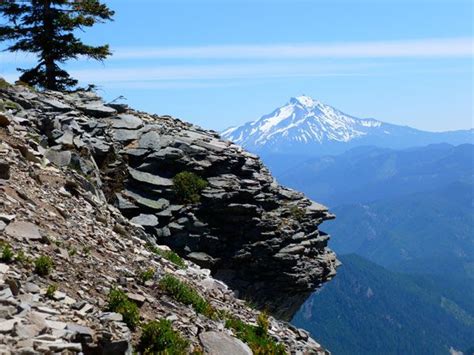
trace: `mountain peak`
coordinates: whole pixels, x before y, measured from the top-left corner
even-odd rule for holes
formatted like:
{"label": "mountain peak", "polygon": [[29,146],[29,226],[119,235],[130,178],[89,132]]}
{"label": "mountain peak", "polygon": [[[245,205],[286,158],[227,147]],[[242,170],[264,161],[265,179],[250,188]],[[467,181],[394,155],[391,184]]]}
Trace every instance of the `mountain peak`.
{"label": "mountain peak", "polygon": [[254,121],[248,122],[240,126],[227,129],[221,133],[222,137],[240,145],[256,153],[280,153],[291,154],[300,153],[312,155],[339,153],[356,146],[367,145],[377,145],[381,147],[391,147],[396,148],[443,142],[449,142],[454,144],[471,143],[473,139],[474,130],[433,133],[387,123],[373,119],[361,119],[347,114],[329,105],[325,104],[306,95],[292,97],[289,102],[269,113]]}
{"label": "mountain peak", "polygon": [[320,102],[307,95],[292,97],[289,102],[270,113],[253,122],[249,122],[239,127],[231,128],[221,133],[223,137],[233,141],[255,151],[270,147],[277,150],[284,149],[283,144],[296,145],[303,145],[307,150],[308,144],[315,143],[320,145],[324,142],[346,142],[366,134],[368,127],[378,127],[382,124],[377,121],[370,121],[357,119]]}
{"label": "mountain peak", "polygon": [[322,104],[318,101],[313,99],[312,97],[304,95],[302,95],[300,96],[294,97],[290,99],[290,103],[295,104],[299,104],[305,107],[306,108],[312,108],[316,106]]}

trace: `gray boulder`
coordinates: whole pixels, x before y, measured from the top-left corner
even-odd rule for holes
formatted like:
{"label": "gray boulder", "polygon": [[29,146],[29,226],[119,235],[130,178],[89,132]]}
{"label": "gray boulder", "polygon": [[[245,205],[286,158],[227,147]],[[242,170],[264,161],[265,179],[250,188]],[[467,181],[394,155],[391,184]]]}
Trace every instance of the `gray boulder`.
{"label": "gray boulder", "polygon": [[199,334],[199,338],[201,343],[205,354],[212,355],[252,355],[253,353],[249,347],[244,343],[240,340],[222,332],[210,331]]}

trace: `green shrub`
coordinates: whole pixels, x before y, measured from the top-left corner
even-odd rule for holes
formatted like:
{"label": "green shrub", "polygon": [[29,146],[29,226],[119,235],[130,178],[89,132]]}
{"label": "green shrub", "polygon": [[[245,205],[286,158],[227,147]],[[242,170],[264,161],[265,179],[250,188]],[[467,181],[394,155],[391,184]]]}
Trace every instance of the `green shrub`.
{"label": "green shrub", "polygon": [[12,85],[5,80],[5,79],[0,77],[0,89],[5,89],[10,87]]}
{"label": "green shrub", "polygon": [[259,332],[262,334],[268,334],[269,324],[269,320],[268,315],[266,312],[262,312],[258,315],[257,320],[257,325],[259,328]]}
{"label": "green shrub", "polygon": [[268,317],[265,315],[260,315],[257,320],[258,326],[249,325],[237,318],[231,317],[225,321],[225,326],[230,329],[233,329],[237,337],[249,346],[255,355],[265,355],[267,354],[282,355],[287,353],[283,344],[276,343],[268,334]]}
{"label": "green shrub", "polygon": [[184,269],[185,267],[186,269],[186,265],[183,259],[177,254],[171,250],[163,250],[156,247],[151,244],[147,244],[147,249],[152,252],[170,261],[180,268]]}
{"label": "green shrub", "polygon": [[83,246],[82,252],[87,256],[89,256],[91,253],[91,247],[89,246]]}
{"label": "green shrub", "polygon": [[207,187],[207,182],[203,179],[194,173],[185,171],[177,174],[173,179],[173,188],[178,200],[182,203],[188,204],[189,203],[195,203],[199,202],[200,198],[200,193]]}
{"label": "green shrub", "polygon": [[77,249],[74,247],[70,247],[69,249],[68,247],[68,252],[69,256],[73,256],[77,254]]}
{"label": "green shrub", "polygon": [[142,270],[139,274],[140,281],[144,284],[145,282],[150,280],[154,278],[155,273],[154,269],[150,267],[151,268],[145,269],[147,270]]}
{"label": "green shrub", "polygon": [[14,257],[14,253],[10,245],[8,244],[7,244],[3,246],[3,248],[2,253],[0,258],[2,262],[7,263],[9,263],[13,261]]}
{"label": "green shrub", "polygon": [[46,294],[45,294],[47,298],[53,299],[54,295],[58,288],[56,285],[52,284],[50,285],[49,285],[46,291]]}
{"label": "green shrub", "polygon": [[43,255],[35,259],[34,266],[35,266],[34,271],[37,274],[41,276],[45,276],[49,275],[53,268],[54,264],[52,258],[48,256]]}
{"label": "green shrub", "polygon": [[177,355],[186,354],[189,344],[187,340],[183,339],[179,333],[173,330],[171,322],[165,319],[158,321],[150,321],[142,327],[142,333],[137,349],[140,353],[150,355],[158,354]]}
{"label": "green shrub", "polygon": [[195,310],[197,312],[209,317],[214,317],[214,310],[207,300],[206,300],[195,290],[189,285],[173,276],[168,274],[161,279],[159,284],[160,288],[166,292],[172,297],[176,300],[182,303],[187,305],[191,305]]}
{"label": "green shrub", "polygon": [[[21,109],[21,107],[16,103],[10,100],[6,99],[0,99],[0,110],[3,111],[11,110],[15,110],[17,111]],[[2,89],[0,86],[0,90]]]}
{"label": "green shrub", "polygon": [[123,316],[123,321],[127,324],[130,329],[134,330],[139,323],[140,317],[139,308],[133,301],[129,300],[128,296],[122,291],[118,289],[114,288],[110,290],[108,297],[107,311],[119,313]]}
{"label": "green shrub", "polygon": [[15,261],[21,264],[26,265],[31,263],[32,261],[30,257],[26,256],[25,252],[22,250],[20,250],[15,257]]}
{"label": "green shrub", "polygon": [[305,215],[305,210],[297,206],[292,206],[290,209],[290,213],[292,217],[298,221],[302,221]]}

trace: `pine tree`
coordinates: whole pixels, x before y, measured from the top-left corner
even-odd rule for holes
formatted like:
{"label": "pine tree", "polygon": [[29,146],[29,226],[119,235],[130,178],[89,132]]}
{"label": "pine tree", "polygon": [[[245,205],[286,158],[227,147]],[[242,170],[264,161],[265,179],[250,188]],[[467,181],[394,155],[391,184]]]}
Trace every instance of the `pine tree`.
{"label": "pine tree", "polygon": [[90,27],[94,24],[112,20],[114,12],[98,0],[34,0],[28,1],[0,0],[0,13],[5,19],[4,24],[0,25],[0,41],[8,41],[10,46],[6,50],[13,52],[21,51],[37,54],[38,62],[34,68],[28,69],[17,69],[22,72],[19,80],[30,85],[53,90],[65,90],[77,85],[78,81],[72,77],[58,65],[72,59],[76,59],[80,56],[88,57],[101,61],[111,54],[108,45],[92,46],[84,44],[75,34],[75,30],[82,30],[86,27]]}

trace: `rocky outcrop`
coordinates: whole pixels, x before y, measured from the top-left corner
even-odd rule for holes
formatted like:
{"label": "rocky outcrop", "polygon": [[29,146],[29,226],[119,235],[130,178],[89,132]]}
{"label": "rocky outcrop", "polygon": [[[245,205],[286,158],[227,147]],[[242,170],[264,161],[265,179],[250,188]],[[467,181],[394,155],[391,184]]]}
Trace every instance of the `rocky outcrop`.
{"label": "rocky outcrop", "polygon": [[[23,149],[22,154],[31,161],[41,162],[43,157],[57,166],[74,168],[86,177],[82,187],[98,198],[108,200],[136,225],[155,237],[158,243],[167,245],[183,256],[204,267],[209,268],[214,276],[229,285],[242,298],[250,300],[259,307],[267,309],[277,316],[288,320],[312,291],[335,274],[336,257],[327,246],[328,236],[316,228],[320,223],[333,217],[325,207],[309,200],[299,193],[278,185],[259,159],[236,145],[220,139],[218,134],[167,116],[157,116],[135,111],[123,105],[106,105],[92,92],[59,93],[55,92],[38,93],[17,87],[2,91],[1,97],[16,104],[17,109],[6,116],[24,129],[30,137],[29,146]],[[184,171],[194,172],[207,181],[207,187],[202,191],[199,203],[183,205],[173,190],[173,176]]]}
{"label": "rocky outcrop", "polygon": [[[140,332],[128,329],[121,314],[108,312],[106,308],[109,291],[117,287],[123,290],[131,300],[139,305],[141,322],[157,319],[169,319],[195,350],[203,349],[205,354],[212,354],[221,349],[239,349],[244,352],[249,349],[225,325],[224,319],[207,317],[178,302],[157,286],[163,275],[172,275],[196,289],[215,309],[238,318],[250,324],[255,324],[259,312],[248,307],[244,301],[237,299],[226,285],[210,276],[210,271],[187,261],[184,266],[179,266],[144,247],[151,237],[123,217],[119,210],[100,199],[81,186],[87,186],[85,178],[73,171],[61,171],[47,164],[36,163],[26,160],[21,152],[29,146],[21,126],[14,126],[11,135],[0,129],[0,153],[10,167],[11,177],[0,181],[0,354],[132,354]],[[284,344],[289,351],[324,354],[324,350],[303,331],[271,318],[269,331],[274,340]],[[35,271],[35,261],[41,256],[50,258],[53,264],[49,275],[38,275]],[[141,283],[139,275],[142,271],[151,269],[155,273],[150,280]],[[11,258],[7,257],[6,248],[11,249]]]}

